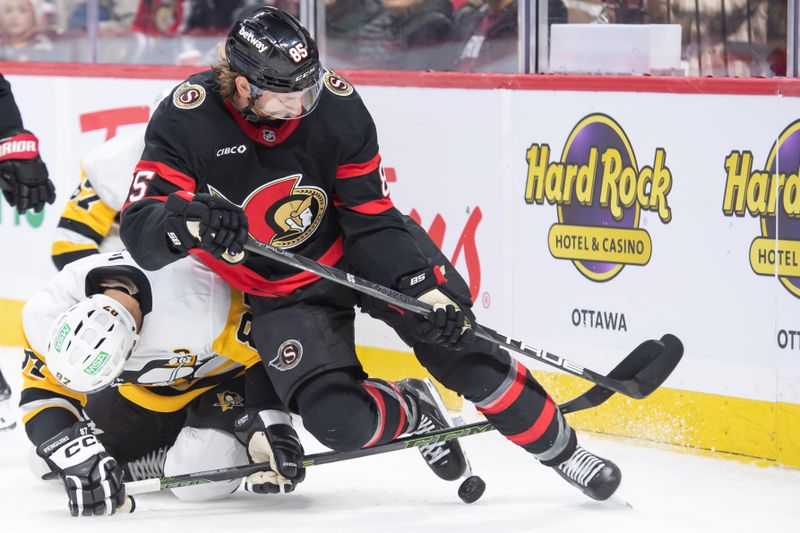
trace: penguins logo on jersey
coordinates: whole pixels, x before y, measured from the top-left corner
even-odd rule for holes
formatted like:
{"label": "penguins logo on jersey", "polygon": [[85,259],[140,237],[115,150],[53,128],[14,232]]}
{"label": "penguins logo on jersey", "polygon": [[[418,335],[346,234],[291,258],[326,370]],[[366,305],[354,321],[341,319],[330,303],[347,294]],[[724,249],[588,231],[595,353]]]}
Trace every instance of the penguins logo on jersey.
{"label": "penguins logo on jersey", "polygon": [[187,110],[196,108],[204,102],[206,95],[205,89],[202,86],[185,82],[173,93],[173,104],[178,108]]}
{"label": "penguins logo on jersey", "polygon": [[269,365],[281,371],[291,370],[297,366],[302,358],[303,350],[302,344],[298,341],[293,339],[289,339],[281,344],[279,348],[276,357],[270,361]]}
{"label": "penguins logo on jersey", "polygon": [[229,391],[225,391],[217,394],[218,402],[213,405],[221,408],[222,412],[225,412],[236,407],[244,407],[244,399],[237,393]]}
{"label": "penguins logo on jersey", "polygon": [[324,85],[333,93],[339,96],[348,96],[354,92],[353,86],[351,85],[332,71],[326,71],[324,78]]}
{"label": "penguins logo on jersey", "polygon": [[[324,191],[317,187],[311,186],[303,187],[299,186],[302,176],[298,174],[276,180],[259,187],[248,196],[241,207],[248,219],[250,236],[279,248],[292,248],[307,240],[319,226],[326,211],[328,200]],[[219,191],[209,186],[211,194],[225,198]]]}

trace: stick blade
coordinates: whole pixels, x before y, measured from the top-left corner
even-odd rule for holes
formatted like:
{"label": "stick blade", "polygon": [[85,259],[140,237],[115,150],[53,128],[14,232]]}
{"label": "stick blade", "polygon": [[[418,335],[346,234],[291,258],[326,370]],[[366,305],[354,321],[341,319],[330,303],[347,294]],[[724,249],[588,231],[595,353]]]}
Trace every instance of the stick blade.
{"label": "stick blade", "polygon": [[[654,392],[670,375],[681,359],[683,352],[682,342],[674,335],[668,334],[663,336],[661,340],[648,340],[639,345],[614,368],[608,373],[607,377],[619,380],[626,385],[631,397],[635,399],[642,399]],[[584,393],[577,397],[558,406],[564,414],[575,412],[595,407],[607,401],[615,392],[599,385],[595,385]]]}
{"label": "stick blade", "polygon": [[672,373],[681,360],[684,352],[684,348],[682,343],[678,337],[672,334],[666,334],[658,341],[650,341],[658,344],[658,354],[653,358],[651,363],[642,369],[634,376],[633,381],[637,384],[639,393],[643,399],[653,393],[657,388],[661,386]]}

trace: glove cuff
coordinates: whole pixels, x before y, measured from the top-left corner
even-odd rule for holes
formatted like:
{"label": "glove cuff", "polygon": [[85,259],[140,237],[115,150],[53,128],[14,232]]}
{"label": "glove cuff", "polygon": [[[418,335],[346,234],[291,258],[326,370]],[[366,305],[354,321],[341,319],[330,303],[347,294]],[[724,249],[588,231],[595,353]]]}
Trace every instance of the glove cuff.
{"label": "glove cuff", "polygon": [[175,214],[184,215],[188,207],[194,196],[193,193],[186,191],[179,191],[168,195],[165,204],[166,209],[170,212]]}
{"label": "glove cuff", "polygon": [[445,274],[445,267],[442,265],[437,265],[400,277],[396,284],[397,290],[414,297],[440,287],[442,285],[446,285],[447,281]]}
{"label": "glove cuff", "polygon": [[258,412],[258,416],[265,428],[273,425],[282,424],[292,426],[291,416],[287,413],[280,410],[263,410]]}
{"label": "glove cuff", "polygon": [[274,409],[260,410],[262,411],[249,410],[247,414],[237,420],[235,424],[237,432],[262,429],[269,427],[276,424],[283,424],[292,427],[292,423],[291,416],[285,411]]}
{"label": "glove cuff", "polygon": [[0,140],[0,161],[26,159],[36,159],[39,155],[39,142],[37,137],[28,131],[23,131]]}

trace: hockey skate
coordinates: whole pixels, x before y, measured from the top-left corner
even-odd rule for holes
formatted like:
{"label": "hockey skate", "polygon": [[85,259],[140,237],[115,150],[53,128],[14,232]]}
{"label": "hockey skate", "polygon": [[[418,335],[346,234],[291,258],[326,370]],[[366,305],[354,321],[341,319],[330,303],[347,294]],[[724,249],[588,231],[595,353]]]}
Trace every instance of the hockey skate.
{"label": "hockey skate", "polygon": [[[432,382],[428,379],[422,380],[413,378],[400,381],[396,383],[408,398],[411,410],[408,435],[422,435],[435,430],[452,427],[453,424],[443,404],[441,397]],[[449,481],[456,480],[464,474],[467,468],[467,460],[458,440],[447,441],[419,447],[420,452],[428,465],[438,477]]]}
{"label": "hockey skate", "polygon": [[12,414],[11,405],[11,390],[0,372],[0,431],[7,430],[13,430],[16,426],[16,421]]}
{"label": "hockey skate", "polygon": [[591,498],[601,501],[607,500],[615,493],[621,481],[621,470],[612,462],[597,456],[578,446],[571,457],[559,465],[552,467],[562,478]]}
{"label": "hockey skate", "polygon": [[164,467],[169,446],[164,446],[148,453],[137,459],[128,462],[123,465],[124,477],[124,482],[135,481],[139,481],[144,479],[164,477]]}

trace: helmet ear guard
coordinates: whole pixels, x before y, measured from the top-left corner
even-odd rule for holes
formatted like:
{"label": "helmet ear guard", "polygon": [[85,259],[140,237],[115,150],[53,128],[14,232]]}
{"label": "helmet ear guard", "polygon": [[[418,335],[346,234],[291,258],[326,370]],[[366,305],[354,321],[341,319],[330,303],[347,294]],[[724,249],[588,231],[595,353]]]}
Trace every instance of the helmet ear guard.
{"label": "helmet ear guard", "polygon": [[73,306],[58,317],[50,333],[46,356],[46,364],[51,374],[62,384],[73,391],[84,393],[96,392],[110,385],[121,374],[139,339],[134,318],[126,308],[116,300],[103,294],[94,294]]}

